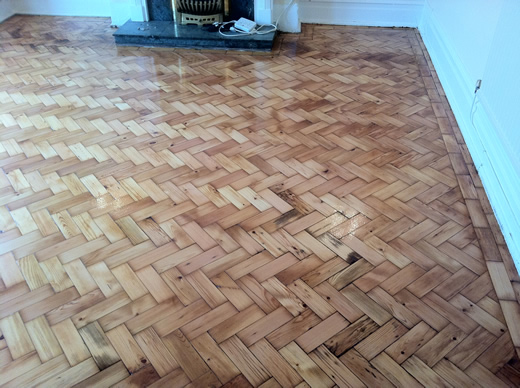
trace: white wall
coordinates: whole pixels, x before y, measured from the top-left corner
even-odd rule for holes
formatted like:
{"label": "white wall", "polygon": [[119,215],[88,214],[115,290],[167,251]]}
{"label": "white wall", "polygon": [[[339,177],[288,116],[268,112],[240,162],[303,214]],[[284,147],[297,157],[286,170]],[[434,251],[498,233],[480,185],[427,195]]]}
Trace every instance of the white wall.
{"label": "white wall", "polygon": [[14,0],[0,0],[0,22],[4,21],[10,17],[15,14],[14,7]]}
{"label": "white wall", "polygon": [[[518,92],[520,88],[520,52],[519,48],[520,28],[520,2],[516,0],[427,0],[419,28],[470,151],[516,265],[520,269],[520,100]],[[473,119],[471,113],[475,82],[482,78],[482,87],[477,96]]]}
{"label": "white wall", "polygon": [[384,26],[413,27],[417,28],[424,4],[424,0],[300,0],[300,20],[304,23],[311,23],[345,25]]}
{"label": "white wall", "polygon": [[110,16],[110,0],[16,0],[16,7],[15,12],[23,14],[48,15],[67,16],[96,16],[105,17]]}
{"label": "white wall", "polygon": [[279,27],[280,31],[296,33],[301,31],[301,23],[299,15],[299,2],[302,1],[294,0],[295,1],[287,0],[273,0],[273,22],[276,22],[279,18]]}

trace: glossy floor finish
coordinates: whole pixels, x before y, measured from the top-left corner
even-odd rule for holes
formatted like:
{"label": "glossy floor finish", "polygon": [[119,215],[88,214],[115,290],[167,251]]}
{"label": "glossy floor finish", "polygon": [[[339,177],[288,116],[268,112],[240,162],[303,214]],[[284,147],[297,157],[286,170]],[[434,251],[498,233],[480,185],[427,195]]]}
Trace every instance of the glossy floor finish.
{"label": "glossy floor finish", "polygon": [[416,30],[309,26],[300,35],[283,35],[273,56],[231,53],[114,47],[108,19],[16,17],[0,25],[0,199],[0,304],[0,382],[6,386],[87,386],[298,387],[472,386],[499,387],[520,385],[515,347],[520,346],[517,276],[469,156]]}

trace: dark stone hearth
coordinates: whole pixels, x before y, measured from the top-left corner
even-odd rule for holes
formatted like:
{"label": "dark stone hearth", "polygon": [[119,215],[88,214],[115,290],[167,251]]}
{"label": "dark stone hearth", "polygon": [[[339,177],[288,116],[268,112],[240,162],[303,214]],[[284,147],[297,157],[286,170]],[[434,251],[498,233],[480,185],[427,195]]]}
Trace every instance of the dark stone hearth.
{"label": "dark stone hearth", "polygon": [[193,25],[181,25],[170,22],[162,21],[144,22],[135,22],[129,21],[119,28],[114,35],[117,45],[138,46],[167,47],[202,48],[219,49],[230,49],[256,51],[271,51],[274,41],[275,33],[260,35],[249,35],[234,37],[225,37],[216,32],[211,32],[206,28]]}
{"label": "dark stone hearth", "polygon": [[152,21],[173,21],[173,9],[172,0],[148,0],[147,3],[149,15],[149,19]]}

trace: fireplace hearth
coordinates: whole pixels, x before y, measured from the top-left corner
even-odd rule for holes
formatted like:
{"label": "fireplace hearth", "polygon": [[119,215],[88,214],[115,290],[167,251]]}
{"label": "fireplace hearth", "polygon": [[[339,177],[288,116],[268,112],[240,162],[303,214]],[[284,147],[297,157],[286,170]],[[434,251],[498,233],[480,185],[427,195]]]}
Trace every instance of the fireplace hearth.
{"label": "fireplace hearth", "polygon": [[[254,0],[147,0],[148,11],[150,22],[137,22],[129,21],[119,28],[114,35],[116,44],[130,46],[175,47],[194,48],[229,49],[256,51],[270,51],[273,46],[276,33],[257,35],[238,35],[231,37],[222,35],[210,28],[213,21],[228,20],[238,20],[241,16],[254,21]],[[218,16],[219,20],[213,20]]]}

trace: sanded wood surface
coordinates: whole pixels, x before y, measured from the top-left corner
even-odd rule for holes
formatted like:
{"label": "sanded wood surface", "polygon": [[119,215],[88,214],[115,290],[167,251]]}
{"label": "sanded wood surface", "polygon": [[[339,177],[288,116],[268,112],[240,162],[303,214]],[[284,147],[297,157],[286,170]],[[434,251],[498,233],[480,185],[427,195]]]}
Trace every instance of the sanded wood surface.
{"label": "sanded wood surface", "polygon": [[15,16],[0,25],[0,383],[5,386],[321,387],[520,386],[519,280],[464,142],[417,30],[304,25],[301,35],[281,35],[272,54],[115,47],[107,19]]}

